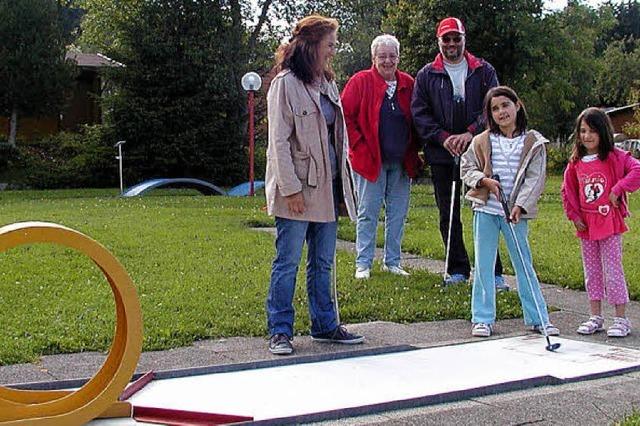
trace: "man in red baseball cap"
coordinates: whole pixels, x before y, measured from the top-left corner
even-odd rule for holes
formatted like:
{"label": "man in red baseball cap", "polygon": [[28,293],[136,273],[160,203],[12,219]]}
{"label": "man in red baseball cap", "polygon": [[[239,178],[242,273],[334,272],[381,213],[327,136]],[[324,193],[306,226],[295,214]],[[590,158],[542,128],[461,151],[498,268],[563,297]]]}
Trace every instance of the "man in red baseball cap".
{"label": "man in red baseball cap", "polygon": [[465,49],[465,30],[463,25],[459,18],[449,17],[442,20],[437,27],[436,35],[438,40],[439,49],[449,63],[458,64],[463,60],[463,53]]}
{"label": "man in red baseball cap", "polygon": [[[411,107],[415,127],[424,147],[425,158],[430,167],[436,203],[439,210],[440,228],[445,250],[449,250],[445,284],[453,284],[467,281],[470,274],[470,262],[464,245],[459,203],[461,184],[459,173],[459,156],[465,151],[473,136],[483,131],[485,126],[482,114],[484,96],[489,89],[499,85],[495,70],[488,62],[476,57],[466,50],[466,31],[460,19],[448,16],[437,25],[436,36],[440,52],[433,61],[422,68],[416,76]],[[508,290],[502,275],[502,264],[498,255],[496,263],[496,284],[499,289]],[[450,243],[446,244],[450,227],[451,231]],[[453,216],[450,222],[451,203],[453,203]],[[454,195],[452,184],[455,178],[456,183]]]}

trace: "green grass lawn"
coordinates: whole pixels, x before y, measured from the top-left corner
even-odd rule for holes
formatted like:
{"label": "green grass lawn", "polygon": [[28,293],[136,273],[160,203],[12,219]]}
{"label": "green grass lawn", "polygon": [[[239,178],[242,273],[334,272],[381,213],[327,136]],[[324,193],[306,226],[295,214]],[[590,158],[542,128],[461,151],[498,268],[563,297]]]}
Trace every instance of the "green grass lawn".
{"label": "green grass lawn", "polygon": [[[239,335],[266,336],[264,307],[274,249],[272,235],[250,230],[249,226],[274,224],[262,209],[264,198],[205,197],[182,191],[157,191],[145,197],[129,199],[118,198],[113,190],[66,190],[62,191],[0,191],[0,224],[31,220],[56,222],[83,232],[106,246],[125,266],[137,287],[143,311],[145,329],[144,350],[155,350],[186,345],[198,339]],[[32,361],[42,354],[47,354],[107,349],[112,339],[114,317],[112,297],[106,280],[89,259],[75,252],[57,246],[38,245],[17,248],[0,255],[0,364]],[[338,253],[338,265],[341,318],[347,323],[377,320],[411,322],[470,317],[470,290],[468,286],[441,289],[439,276],[417,271],[409,279],[398,279],[375,270],[371,280],[364,282],[353,279],[354,254]],[[531,227],[531,240],[537,269],[544,281],[580,288],[582,279],[578,243],[571,226],[563,217],[558,194],[559,178],[551,178],[541,208],[541,217]],[[414,189],[403,249],[426,256],[444,258],[444,252],[437,229],[437,214],[430,186],[418,186]],[[305,289],[301,272],[295,301],[297,332],[307,334],[309,326]],[[516,294],[503,294],[498,297],[498,318],[510,318],[522,315]],[[640,286],[633,257],[628,255],[625,262],[633,297],[637,298]],[[626,253],[638,253],[639,246],[635,231],[625,237]],[[341,238],[353,239],[354,226],[343,220],[340,231]],[[470,208],[464,207],[464,221],[470,223]],[[629,223],[632,229],[639,229],[635,216]],[[631,211],[638,211],[638,203],[634,200]],[[471,241],[467,225],[467,242]]]}
{"label": "green grass lawn", "polygon": [[623,417],[620,421],[616,421],[616,422],[612,424],[615,426],[640,426],[640,413],[637,409],[633,409],[631,413]]}
{"label": "green grass lawn", "polygon": [[[572,223],[567,220],[563,212],[560,194],[561,176],[548,176],[545,192],[540,200],[538,218],[530,222],[530,239],[535,267],[541,281],[576,289],[584,289],[579,239],[575,235],[575,229]],[[438,217],[432,187],[428,185],[421,185],[412,187],[412,198],[403,243],[403,250],[427,257],[444,260],[444,250],[439,232]],[[631,296],[635,300],[640,299],[640,270],[637,266],[638,259],[637,254],[640,250],[640,194],[632,194],[630,198],[630,209],[632,216],[626,220],[630,231],[624,235],[623,242],[625,272]],[[462,211],[466,246],[470,256],[473,256],[472,213],[469,203],[465,202]],[[501,255],[507,272],[513,274],[506,247],[501,240]],[[355,227],[344,226],[339,233],[342,238],[355,240]],[[378,233],[378,246],[383,244],[382,225]]]}
{"label": "green grass lawn", "polygon": [[[272,235],[250,230],[251,225],[272,225],[272,221],[262,209],[264,198],[206,197],[159,191],[152,196],[129,199],[118,198],[113,191],[28,191],[0,193],[0,224],[34,220],[56,222],[83,232],[106,246],[125,266],[137,287],[143,311],[145,329],[144,350],[154,350],[186,345],[197,339],[239,335],[266,335],[264,308],[274,247]],[[89,350],[105,350],[111,342],[114,318],[112,297],[107,282],[89,259],[78,253],[56,246],[37,245],[17,248],[0,255],[0,365],[34,360],[38,355]],[[399,279],[377,272],[365,283],[353,279],[354,255],[340,252],[338,258],[341,317],[345,323],[379,320],[407,322],[469,317],[469,287],[441,289],[439,276],[417,271],[410,279]],[[296,294],[296,327],[299,333],[307,333],[309,327],[305,288],[300,284]],[[499,316],[513,317],[521,314],[515,294],[499,297]]]}

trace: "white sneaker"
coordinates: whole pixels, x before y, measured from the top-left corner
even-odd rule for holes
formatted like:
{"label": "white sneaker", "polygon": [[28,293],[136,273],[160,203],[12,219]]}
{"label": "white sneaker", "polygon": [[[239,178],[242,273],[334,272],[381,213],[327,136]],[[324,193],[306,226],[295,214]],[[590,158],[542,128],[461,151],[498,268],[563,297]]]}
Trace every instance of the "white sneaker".
{"label": "white sneaker", "polygon": [[472,336],[479,337],[490,337],[492,333],[492,326],[491,324],[481,323],[477,323],[473,326],[472,331]]}
{"label": "white sneaker", "polygon": [[402,268],[399,266],[391,266],[383,265],[381,269],[385,272],[389,272],[396,275],[405,276],[410,276],[410,274]]}
{"label": "white sneaker", "polygon": [[358,279],[369,279],[370,277],[370,268],[359,266],[356,267],[355,278]]}

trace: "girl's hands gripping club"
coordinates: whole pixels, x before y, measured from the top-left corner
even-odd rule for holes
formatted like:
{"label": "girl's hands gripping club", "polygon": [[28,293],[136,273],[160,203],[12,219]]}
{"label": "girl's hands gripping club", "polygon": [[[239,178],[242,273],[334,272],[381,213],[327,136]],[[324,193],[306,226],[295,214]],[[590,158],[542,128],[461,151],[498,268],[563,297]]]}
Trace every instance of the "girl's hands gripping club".
{"label": "girl's hands gripping club", "polygon": [[490,178],[483,178],[481,184],[487,187],[491,193],[495,195],[497,200],[501,203],[504,211],[506,220],[513,223],[518,223],[522,214],[522,210],[520,206],[515,206],[509,211],[508,203],[503,190],[500,184],[500,179],[498,175],[494,175]]}

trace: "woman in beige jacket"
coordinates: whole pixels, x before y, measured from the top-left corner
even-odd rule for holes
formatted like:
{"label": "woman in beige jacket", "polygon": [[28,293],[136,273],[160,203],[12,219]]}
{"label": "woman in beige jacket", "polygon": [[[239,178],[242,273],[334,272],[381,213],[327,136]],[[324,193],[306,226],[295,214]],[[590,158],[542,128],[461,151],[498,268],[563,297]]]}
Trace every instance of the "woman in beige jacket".
{"label": "woman in beige jacket", "polygon": [[336,20],[319,16],[308,16],[298,22],[288,43],[281,45],[276,54],[275,76],[271,83],[267,98],[269,129],[266,176],[266,195],[268,212],[275,217],[277,231],[276,256],[273,262],[267,305],[267,317],[270,336],[269,349],[273,354],[285,355],[293,352],[292,344],[294,315],[293,300],[297,272],[305,240],[308,246],[307,263],[307,285],[312,339],[317,341],[350,344],[361,343],[365,338],[350,333],[338,323],[338,317],[331,290],[331,276],[337,236],[337,216],[339,211],[347,213],[351,219],[355,220],[355,202],[350,167],[347,160],[347,140],[342,109],[330,62],[336,51],[338,24]]}

